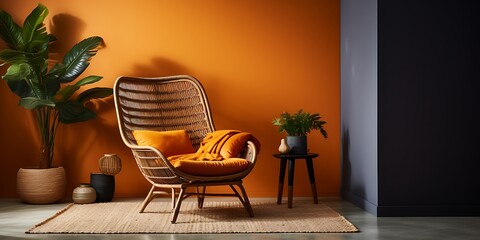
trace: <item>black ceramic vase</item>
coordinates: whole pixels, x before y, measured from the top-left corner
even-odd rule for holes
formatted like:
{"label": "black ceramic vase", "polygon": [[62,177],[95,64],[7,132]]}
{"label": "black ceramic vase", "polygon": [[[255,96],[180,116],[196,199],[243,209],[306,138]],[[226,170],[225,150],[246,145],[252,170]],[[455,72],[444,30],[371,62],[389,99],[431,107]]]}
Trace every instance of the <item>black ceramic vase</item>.
{"label": "black ceramic vase", "polygon": [[95,202],[110,202],[113,198],[115,190],[115,180],[114,175],[108,175],[100,173],[91,173],[90,178],[90,185],[95,189],[97,197]]}
{"label": "black ceramic vase", "polygon": [[307,137],[305,136],[287,136],[286,139],[287,144],[290,148],[290,150],[289,154],[296,155],[306,155],[308,150],[307,149]]}

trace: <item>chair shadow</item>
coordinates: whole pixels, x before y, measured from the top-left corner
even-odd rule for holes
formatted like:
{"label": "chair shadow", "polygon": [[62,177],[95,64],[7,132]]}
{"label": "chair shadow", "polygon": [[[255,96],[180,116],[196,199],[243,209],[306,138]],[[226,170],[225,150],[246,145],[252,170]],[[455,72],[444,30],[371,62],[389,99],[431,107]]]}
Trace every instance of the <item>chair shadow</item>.
{"label": "chair shadow", "polygon": [[[182,217],[182,215],[195,215],[202,218],[202,222],[216,222],[221,221],[228,222],[245,221],[252,220],[250,219],[274,222],[283,222],[298,219],[299,215],[303,219],[315,219],[320,215],[314,211],[317,206],[320,212],[325,206],[322,204],[298,204],[293,208],[297,208],[297,211],[287,208],[285,204],[279,205],[271,201],[251,202],[255,216],[251,219],[241,202],[231,201],[220,202],[225,204],[223,205],[218,205],[218,202],[212,202],[206,201],[203,208],[199,208],[196,206],[196,202],[188,201],[182,204],[177,222],[178,223],[194,223],[199,219],[195,218],[189,221]],[[143,213],[156,214],[164,214],[169,217],[172,211],[169,207],[171,203],[167,202],[161,202],[153,201],[153,206],[148,206]],[[303,208],[308,208],[308,211],[298,211]],[[194,205],[185,206],[188,204],[192,204]]]}
{"label": "chair shadow", "polygon": [[132,73],[131,77],[159,77],[163,76],[186,75],[190,75],[191,71],[186,67],[172,60],[166,58],[160,57],[156,57],[150,60],[150,64],[146,65],[139,64],[135,64],[134,67],[135,70]]}

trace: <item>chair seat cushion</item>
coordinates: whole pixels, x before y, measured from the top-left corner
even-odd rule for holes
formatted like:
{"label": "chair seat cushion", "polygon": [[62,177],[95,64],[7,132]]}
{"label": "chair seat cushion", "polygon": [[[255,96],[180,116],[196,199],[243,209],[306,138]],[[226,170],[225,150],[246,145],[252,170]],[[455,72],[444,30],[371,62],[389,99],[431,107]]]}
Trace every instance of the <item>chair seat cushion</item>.
{"label": "chair seat cushion", "polygon": [[179,160],[172,158],[174,159],[169,159],[171,164],[177,169],[183,172],[191,175],[200,176],[223,176],[238,173],[243,171],[249,167],[250,162],[245,159],[239,158],[230,158],[219,161],[205,161],[191,160],[185,159]]}

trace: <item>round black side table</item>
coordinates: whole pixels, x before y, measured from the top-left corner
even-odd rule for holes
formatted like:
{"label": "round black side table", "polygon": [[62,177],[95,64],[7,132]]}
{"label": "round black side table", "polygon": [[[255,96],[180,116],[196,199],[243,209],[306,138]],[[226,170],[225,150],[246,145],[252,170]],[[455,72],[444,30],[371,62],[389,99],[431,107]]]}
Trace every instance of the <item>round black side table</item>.
{"label": "round black side table", "polygon": [[286,165],[288,160],[288,208],[292,208],[293,189],[295,162],[296,159],[305,159],[309,177],[314,204],[318,204],[314,171],[312,159],[319,156],[318,154],[314,153],[309,153],[305,155],[293,155],[277,154],[273,154],[274,157],[280,159],[280,166],[279,183],[277,199],[277,204],[281,204],[282,200],[282,195],[285,175]]}

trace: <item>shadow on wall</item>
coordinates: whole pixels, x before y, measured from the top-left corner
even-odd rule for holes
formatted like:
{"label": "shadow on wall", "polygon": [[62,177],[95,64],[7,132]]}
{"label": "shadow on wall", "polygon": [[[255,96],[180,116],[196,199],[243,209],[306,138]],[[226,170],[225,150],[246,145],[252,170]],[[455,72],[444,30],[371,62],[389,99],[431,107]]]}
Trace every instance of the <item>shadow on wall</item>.
{"label": "shadow on wall", "polygon": [[356,170],[355,178],[352,173],[351,145],[349,129],[344,127],[343,126],[342,137],[342,143],[341,150],[342,154],[341,159],[341,193],[342,197],[348,200],[353,202],[361,208],[365,209],[366,199],[367,201],[366,195],[365,184],[364,182],[366,177],[363,172],[364,172],[361,168],[363,167],[361,161],[357,161]]}
{"label": "shadow on wall", "polygon": [[[248,120],[228,115],[222,111],[217,105],[222,102],[222,97],[230,97],[224,94],[225,90],[221,88],[221,84],[217,84],[223,80],[217,78],[214,74],[208,76],[204,75],[200,76],[195,75],[191,70],[177,62],[175,62],[169,59],[160,57],[156,57],[151,60],[151,65],[144,65],[138,64],[134,66],[135,71],[128,76],[141,77],[158,77],[180,75],[190,75],[198,79],[204,87],[208,97],[211,110],[214,115],[214,119],[215,126],[219,129],[224,129],[225,127],[229,129],[235,129],[235,126],[249,126],[248,129],[241,129],[244,130],[250,130],[255,129],[255,125],[253,123],[249,123]],[[220,119],[220,118],[225,120],[218,122],[224,124],[216,125],[216,119]]]}
{"label": "shadow on wall", "polygon": [[[71,192],[78,183],[85,181],[88,177],[89,172],[93,171],[97,171],[97,160],[105,152],[117,152],[122,155],[122,149],[118,149],[114,146],[122,146],[116,121],[113,96],[102,99],[94,99],[86,103],[86,107],[91,109],[98,115],[95,119],[84,122],[69,124],[60,124],[56,142],[61,143],[62,147],[56,149],[55,164],[64,166],[67,172],[68,182],[68,187],[67,192]],[[57,61],[61,61],[64,55],[76,44],[83,40],[82,34],[87,26],[86,23],[79,18],[68,14],[57,14],[50,19],[49,26],[49,31],[58,39],[51,44],[51,52],[56,53],[50,56]]]}
{"label": "shadow on wall", "polygon": [[134,66],[134,72],[132,72],[132,75],[127,75],[133,77],[160,77],[164,76],[183,75],[187,75],[191,74],[190,70],[184,66],[178,63],[168,59],[160,57],[156,57],[151,60],[151,64],[145,65],[138,64]]}
{"label": "shadow on wall", "polygon": [[[63,57],[74,45],[83,40],[82,33],[86,27],[86,23],[79,18],[76,17],[69,14],[57,14],[52,17],[49,24],[49,32],[58,39],[51,44],[51,52],[55,53],[49,56],[57,61],[61,61]],[[93,121],[97,122],[94,124],[88,123],[76,123],[70,126],[70,124],[62,125],[58,135],[59,139],[64,140],[69,138],[67,137],[73,133],[82,135],[88,133],[88,131],[77,131],[74,129],[81,126],[84,128],[97,127],[104,131],[113,132],[111,124],[105,123],[101,119],[106,113],[114,111],[113,97],[109,97],[109,98],[94,100],[86,104],[87,107],[93,110],[97,113],[97,118]],[[98,140],[94,138],[92,139],[83,138],[82,145],[89,146],[95,145]],[[63,159],[68,145],[64,144],[56,159]],[[71,150],[75,152],[75,149]]]}
{"label": "shadow on wall", "polygon": [[342,138],[341,142],[342,142],[341,150],[342,154],[341,159],[341,168],[342,166],[341,173],[341,192],[343,193],[350,192],[351,190],[351,173],[350,150],[350,140],[349,131],[347,128],[343,128],[342,134]]}
{"label": "shadow on wall", "polygon": [[49,31],[57,38],[57,41],[53,42],[51,46],[52,50],[58,54],[50,57],[55,59],[60,60],[63,55],[69,50],[77,43],[81,40],[80,37],[82,33],[86,26],[85,22],[78,18],[74,16],[67,14],[58,14],[53,16],[50,22],[49,28],[50,27]]}

